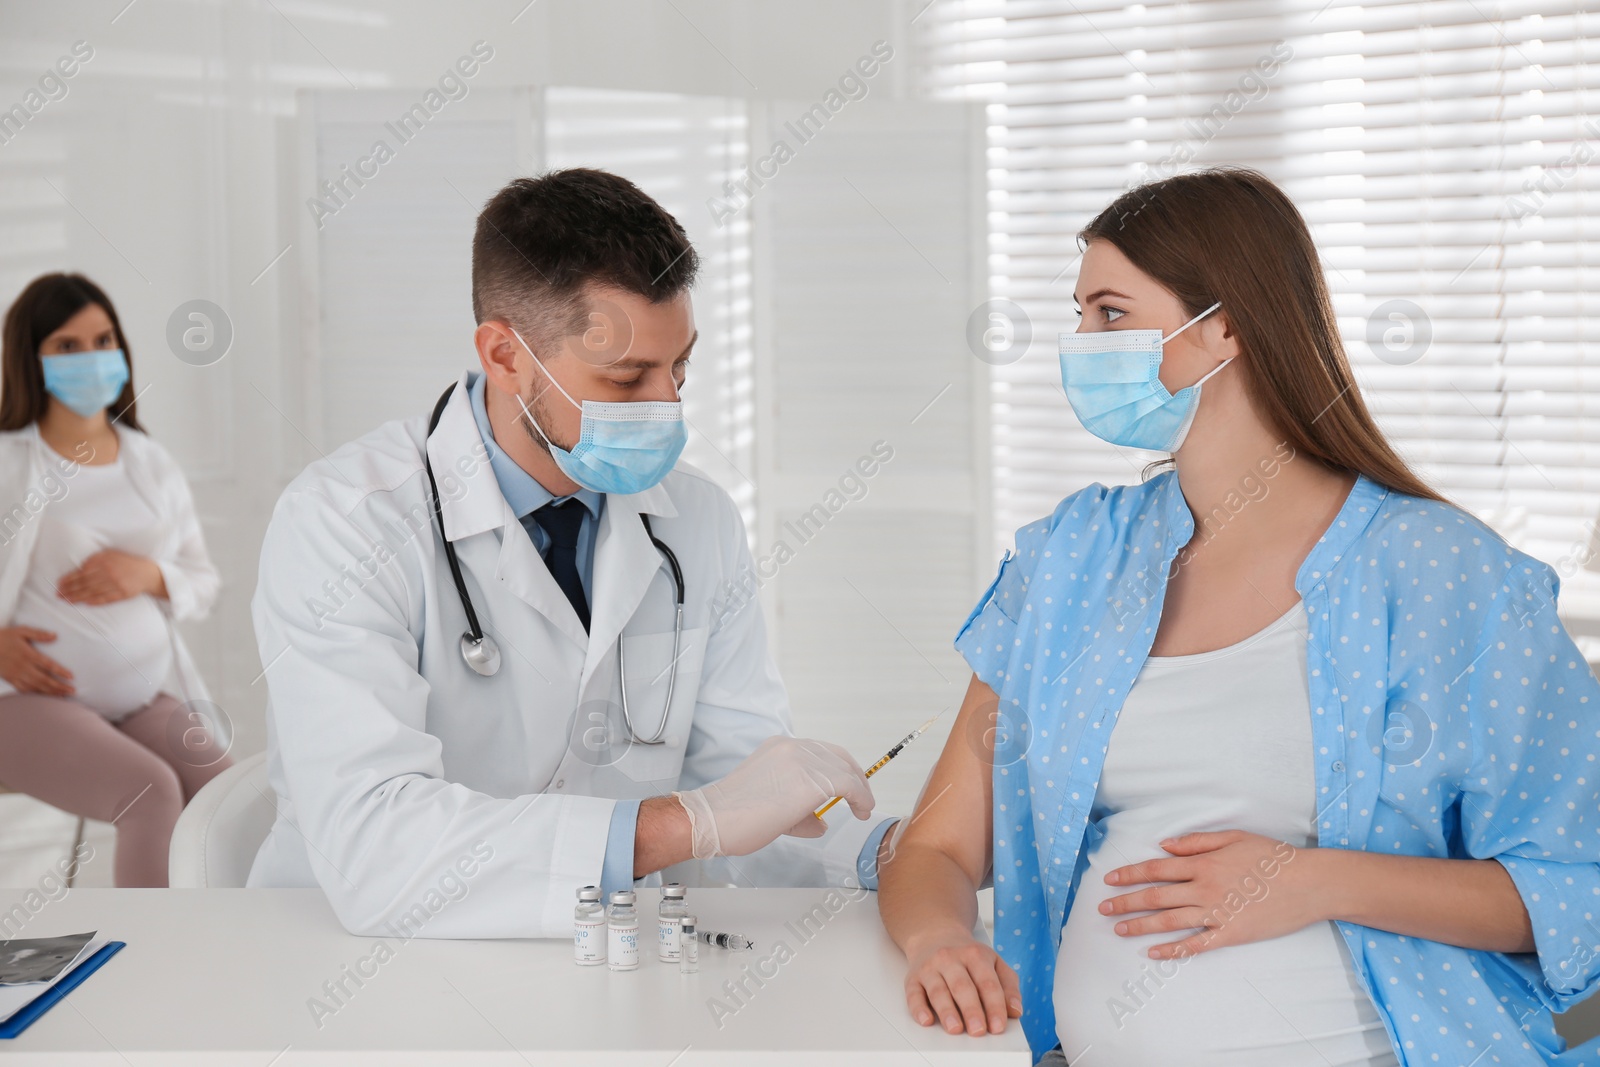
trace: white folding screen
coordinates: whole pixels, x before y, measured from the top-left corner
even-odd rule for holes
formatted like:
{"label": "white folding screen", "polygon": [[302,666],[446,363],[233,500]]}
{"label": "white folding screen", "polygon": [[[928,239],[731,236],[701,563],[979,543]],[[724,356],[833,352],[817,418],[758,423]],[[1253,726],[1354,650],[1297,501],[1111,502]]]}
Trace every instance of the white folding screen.
{"label": "white folding screen", "polygon": [[[537,98],[529,91],[477,90],[419,125],[400,123],[422,95],[422,90],[322,91],[301,93],[301,239],[297,242],[303,298],[304,360],[297,394],[312,459],[390,419],[430,409],[437,395],[467,367],[476,366],[470,284],[470,249],[476,214],[511,174],[528,172],[538,160]],[[379,142],[389,147],[391,158],[377,162]]]}
{"label": "white folding screen", "polygon": [[1338,0],[1279,0],[1250,4],[1162,0],[1129,6],[1108,0],[938,0],[918,19],[927,88],[933,95],[988,102],[990,278],[996,296],[1015,300],[1031,318],[1034,342],[1025,358],[994,368],[995,533],[1003,539],[1088,481],[1132,482],[1151,454],[1112,449],[1081,430],[1059,389],[1055,353],[1057,332],[1075,329],[1076,231],[1126,187],[1203,165],[1223,162],[1255,165],[1284,187],[1312,225],[1356,375],[1383,428],[1431,482],[1561,574],[1563,610],[1575,632],[1600,633],[1600,586],[1594,530],[1600,511],[1600,358],[1586,322],[1598,307],[1589,267],[1600,262],[1600,226],[1592,217],[1599,188],[1600,118],[1593,117],[1600,81],[1600,16],[1580,3],[1482,3],[1471,0],[1359,4]]}
{"label": "white folding screen", "polygon": [[869,761],[923,721],[943,711],[936,728],[873,782],[879,806],[908,812],[947,733],[970,673],[952,648],[954,634],[994,569],[988,546],[985,368],[964,341],[967,317],[984,300],[981,109],[970,105],[882,101],[845,108],[803,144],[793,131],[810,103],[775,102],[758,109],[750,138],[763,157],[782,140],[794,153],[748,201],[754,218],[758,335],[759,569],[770,575],[774,630],[800,733],[842,740]]}
{"label": "white folding screen", "polygon": [[[966,347],[965,320],[984,297],[981,108],[959,103],[855,101],[802,145],[782,124],[809,109],[807,104],[556,87],[478,92],[450,105],[315,226],[307,207],[304,226],[305,361],[300,372],[307,459],[402,413],[423,411],[462,367],[474,365],[469,278],[472,223],[484,200],[511,177],[558,167],[594,165],[633,179],[684,224],[704,264],[692,298],[700,334],[684,398],[692,438],[686,455],[739,501],[749,526],[758,572],[730,588],[700,591],[724,610],[766,610],[799,733],[843,743],[867,763],[927,717],[946,711],[937,729],[876,782],[880,807],[908,811],[949,726],[967,674],[950,646],[956,629],[989,575],[986,368]],[[304,101],[302,183],[308,198],[365,155],[418,94],[317,92]],[[798,148],[776,171],[766,157],[779,138]]]}

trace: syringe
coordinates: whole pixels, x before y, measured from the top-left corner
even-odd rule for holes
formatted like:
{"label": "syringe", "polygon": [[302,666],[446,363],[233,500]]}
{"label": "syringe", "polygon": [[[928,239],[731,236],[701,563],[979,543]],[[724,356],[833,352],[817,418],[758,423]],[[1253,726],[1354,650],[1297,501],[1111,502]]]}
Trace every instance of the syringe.
{"label": "syringe", "polygon": [[[936,715],[904,738],[879,760],[864,772],[864,777],[869,778],[894,758],[912,741],[926,731],[939,716]],[[840,801],[841,797],[833,797],[827,804],[812,813],[820,821],[825,813]]]}
{"label": "syringe", "polygon": [[749,950],[754,948],[754,941],[741,935],[733,933],[720,933],[709,930],[699,930],[695,933],[698,940],[712,946],[732,950]]}

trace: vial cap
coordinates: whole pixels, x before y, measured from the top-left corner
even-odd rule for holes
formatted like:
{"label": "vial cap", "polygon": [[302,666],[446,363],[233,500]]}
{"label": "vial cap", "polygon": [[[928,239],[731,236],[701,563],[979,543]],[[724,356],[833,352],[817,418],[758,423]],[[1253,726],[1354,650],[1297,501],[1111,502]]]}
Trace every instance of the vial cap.
{"label": "vial cap", "polygon": [[692,932],[695,929],[697,921],[696,917],[691,915],[687,915],[680,918],[681,929]]}
{"label": "vial cap", "polygon": [[620,904],[633,905],[636,900],[636,894],[630,890],[615,891],[611,896],[611,903],[615,905]]}
{"label": "vial cap", "polygon": [[686,887],[679,883],[668,883],[662,887],[662,894],[664,898],[671,899],[684,899],[686,895]]}
{"label": "vial cap", "polygon": [[585,902],[600,902],[603,898],[603,892],[599,887],[593,886],[586,886],[578,889],[578,900]]}

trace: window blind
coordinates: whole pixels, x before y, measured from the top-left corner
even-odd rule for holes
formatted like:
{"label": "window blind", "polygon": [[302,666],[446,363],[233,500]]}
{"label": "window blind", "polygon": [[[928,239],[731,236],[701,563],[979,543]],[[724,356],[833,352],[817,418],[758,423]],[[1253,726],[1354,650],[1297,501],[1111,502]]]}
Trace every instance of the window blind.
{"label": "window blind", "polygon": [[729,98],[552,86],[544,92],[545,168],[594,167],[625,176],[654,198],[683,225],[702,263],[692,298],[698,334],[682,399],[691,437],[684,456],[716,479],[736,499],[749,529],[755,522],[754,448],[753,347],[751,305],[750,227],[742,216],[717,227],[704,205],[743,169],[749,151],[745,103]]}
{"label": "window blind", "polygon": [[1154,455],[1106,446],[1078,426],[1059,386],[1055,338],[1077,328],[1072,299],[1079,253],[1074,234],[1117,195],[1136,184],[1218,162],[1254,165],[1282,186],[1306,217],[1320,251],[1346,347],[1368,404],[1401,453],[1446,496],[1488,521],[1515,545],[1555,566],[1563,581],[1562,608],[1574,632],[1600,634],[1600,357],[1591,323],[1600,233],[1591,211],[1600,201],[1600,114],[1595,114],[1599,17],[1574,3],[1488,3],[1476,0],[1358,4],[1337,0],[1113,3],[1109,0],[935,0],[917,19],[921,85],[934,96],[984,100],[988,113],[990,283],[993,297],[1013,300],[1029,317],[1034,341],[1023,356],[992,368],[994,497],[997,544],[1088,481],[1131,482]]}

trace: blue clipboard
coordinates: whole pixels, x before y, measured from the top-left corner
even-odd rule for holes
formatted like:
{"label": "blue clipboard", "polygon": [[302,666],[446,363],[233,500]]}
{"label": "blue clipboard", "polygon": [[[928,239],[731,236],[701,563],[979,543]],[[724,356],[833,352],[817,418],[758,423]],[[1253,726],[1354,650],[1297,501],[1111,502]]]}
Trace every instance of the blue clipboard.
{"label": "blue clipboard", "polygon": [[15,1038],[127,944],[120,941],[112,941],[76,966],[70,972],[0,1024],[0,1038],[6,1039]]}

